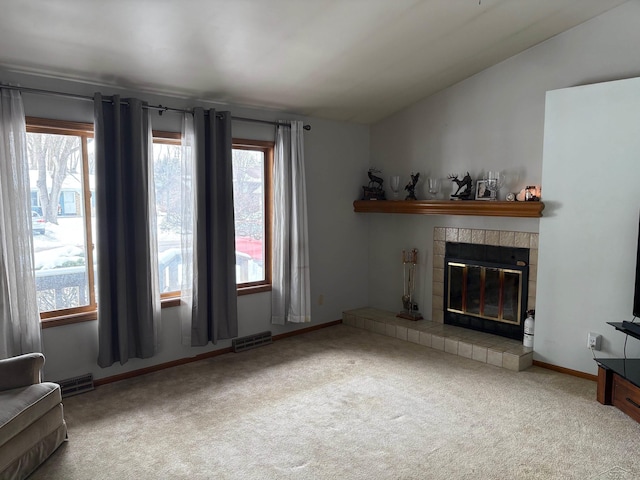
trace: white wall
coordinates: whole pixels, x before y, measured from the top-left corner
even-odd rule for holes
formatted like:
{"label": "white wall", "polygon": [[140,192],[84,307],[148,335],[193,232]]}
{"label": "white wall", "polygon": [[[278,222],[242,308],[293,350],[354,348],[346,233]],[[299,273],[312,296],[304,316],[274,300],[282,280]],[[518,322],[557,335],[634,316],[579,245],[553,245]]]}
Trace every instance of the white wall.
{"label": "white wall", "polygon": [[[328,121],[279,112],[208,103],[189,99],[165,97],[138,92],[17,74],[0,70],[0,82],[85,95],[98,91],[107,94],[119,93],[144,99],[151,103],[180,108],[188,108],[197,105],[231,111],[233,115],[271,120],[280,119],[301,119],[312,125],[312,130],[305,133],[305,152],[309,218],[312,313],[312,326],[340,319],[343,309],[359,307],[368,303],[367,278],[367,222],[352,212],[351,204],[360,187],[359,177],[367,168],[369,161],[369,130],[366,126]],[[157,356],[147,360],[133,359],[123,366],[117,365],[104,369],[97,367],[97,321],[43,329],[44,352],[46,356],[45,378],[59,380],[90,372],[97,379],[229,346],[230,340],[205,347],[193,348],[181,346],[176,308],[163,309],[159,351]],[[93,102],[30,94],[24,94],[26,115],[86,122],[93,122]],[[270,324],[270,292],[238,297],[239,336],[270,330],[275,334],[309,326],[309,324],[278,326]],[[265,140],[273,140],[274,127],[251,123],[233,122],[233,137]],[[166,113],[162,116],[152,115],[153,128],[180,131],[180,115]]]}
{"label": "white wall", "polygon": [[[587,333],[592,331],[602,334],[604,339],[600,356],[622,356],[625,337],[604,322],[631,320],[632,313],[638,233],[640,160],[640,78],[553,91],[547,93],[545,129],[543,179],[546,194],[557,202],[553,215],[541,220],[538,278],[539,320],[536,326],[536,351],[540,360],[595,374],[596,367],[590,350],[586,348]],[[626,354],[632,357],[640,355],[640,342],[630,337]]]}
{"label": "white wall", "polygon": [[[629,2],[488,69],[418,103],[372,126],[371,131],[371,165],[382,170],[385,177],[396,174],[403,175],[403,184],[407,183],[409,172],[420,171],[422,177],[435,176],[443,178],[449,173],[457,173],[468,170],[476,178],[488,169],[503,169],[512,174],[513,182],[501,192],[517,190],[528,184],[539,184],[542,178],[545,94],[549,90],[640,75],[640,28],[640,2]],[[392,310],[400,310],[401,279],[400,250],[416,246],[423,255],[418,297],[423,312],[428,319],[431,314],[431,251],[433,226],[452,226],[537,232],[542,219],[499,219],[476,217],[397,215],[367,215],[371,224],[370,247],[371,274],[369,278],[371,305]],[[586,334],[575,337],[567,331],[555,339],[559,343],[550,350],[536,338],[536,348],[544,348],[544,358],[570,368],[574,364],[554,352],[571,345],[582,346],[586,341]],[[554,202],[562,202],[548,195],[543,184],[542,196],[552,209]],[[426,198],[422,182],[417,191],[419,198]],[[583,319],[567,318],[560,321],[579,324]],[[542,300],[538,294],[537,305],[539,310]],[[539,311],[538,322],[545,322]],[[542,360],[537,351],[534,358]],[[607,336],[613,335],[601,328]]]}

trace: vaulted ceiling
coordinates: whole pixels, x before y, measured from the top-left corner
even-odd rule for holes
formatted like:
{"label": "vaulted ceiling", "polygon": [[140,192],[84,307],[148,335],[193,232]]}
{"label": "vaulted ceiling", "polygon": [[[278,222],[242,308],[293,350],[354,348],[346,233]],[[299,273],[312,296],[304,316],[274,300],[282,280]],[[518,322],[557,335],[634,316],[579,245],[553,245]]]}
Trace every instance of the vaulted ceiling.
{"label": "vaulted ceiling", "polygon": [[373,123],[413,103],[625,2],[625,0],[179,0],[2,0],[0,10],[0,66],[4,69],[178,96],[283,110],[310,116],[363,123]]}

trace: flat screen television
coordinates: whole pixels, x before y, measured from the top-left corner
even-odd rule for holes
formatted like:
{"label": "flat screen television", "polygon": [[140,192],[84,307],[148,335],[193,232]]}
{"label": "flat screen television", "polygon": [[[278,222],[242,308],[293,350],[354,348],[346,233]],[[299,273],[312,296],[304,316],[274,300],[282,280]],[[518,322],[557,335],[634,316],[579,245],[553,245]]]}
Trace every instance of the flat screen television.
{"label": "flat screen television", "polygon": [[633,316],[640,318],[640,220],[639,222],[638,238],[637,247],[636,265],[635,286],[634,294],[633,311]]}

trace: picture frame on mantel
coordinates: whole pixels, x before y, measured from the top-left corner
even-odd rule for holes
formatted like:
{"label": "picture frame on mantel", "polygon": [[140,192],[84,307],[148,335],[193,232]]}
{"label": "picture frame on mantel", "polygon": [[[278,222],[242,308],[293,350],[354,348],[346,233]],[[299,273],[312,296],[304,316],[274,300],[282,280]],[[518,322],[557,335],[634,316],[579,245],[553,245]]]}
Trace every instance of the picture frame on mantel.
{"label": "picture frame on mantel", "polygon": [[484,201],[491,199],[491,194],[490,190],[486,186],[485,180],[477,180],[476,185],[476,189],[475,200],[479,200]]}

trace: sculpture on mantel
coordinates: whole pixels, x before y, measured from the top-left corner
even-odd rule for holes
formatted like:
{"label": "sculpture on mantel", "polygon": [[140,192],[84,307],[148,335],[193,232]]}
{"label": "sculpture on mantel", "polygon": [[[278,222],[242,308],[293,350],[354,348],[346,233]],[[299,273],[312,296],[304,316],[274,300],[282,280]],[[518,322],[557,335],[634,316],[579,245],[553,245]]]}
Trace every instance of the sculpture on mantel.
{"label": "sculpture on mantel", "polygon": [[473,191],[472,190],[472,179],[468,171],[462,179],[458,179],[458,175],[448,175],[448,178],[457,185],[457,190],[451,195],[452,199],[465,200],[471,200]]}
{"label": "sculpture on mantel", "polygon": [[380,177],[375,175],[375,173],[380,173],[380,170],[370,168],[367,174],[370,180],[368,186],[363,186],[363,200],[385,200],[385,193],[383,187],[383,179]]}
{"label": "sculpture on mantel", "polygon": [[405,186],[405,190],[407,190],[408,194],[405,199],[406,200],[417,200],[417,199],[415,195],[415,188],[417,184],[419,179],[420,174],[419,172],[414,175],[412,172],[410,176],[411,178],[411,182],[410,182]]}

